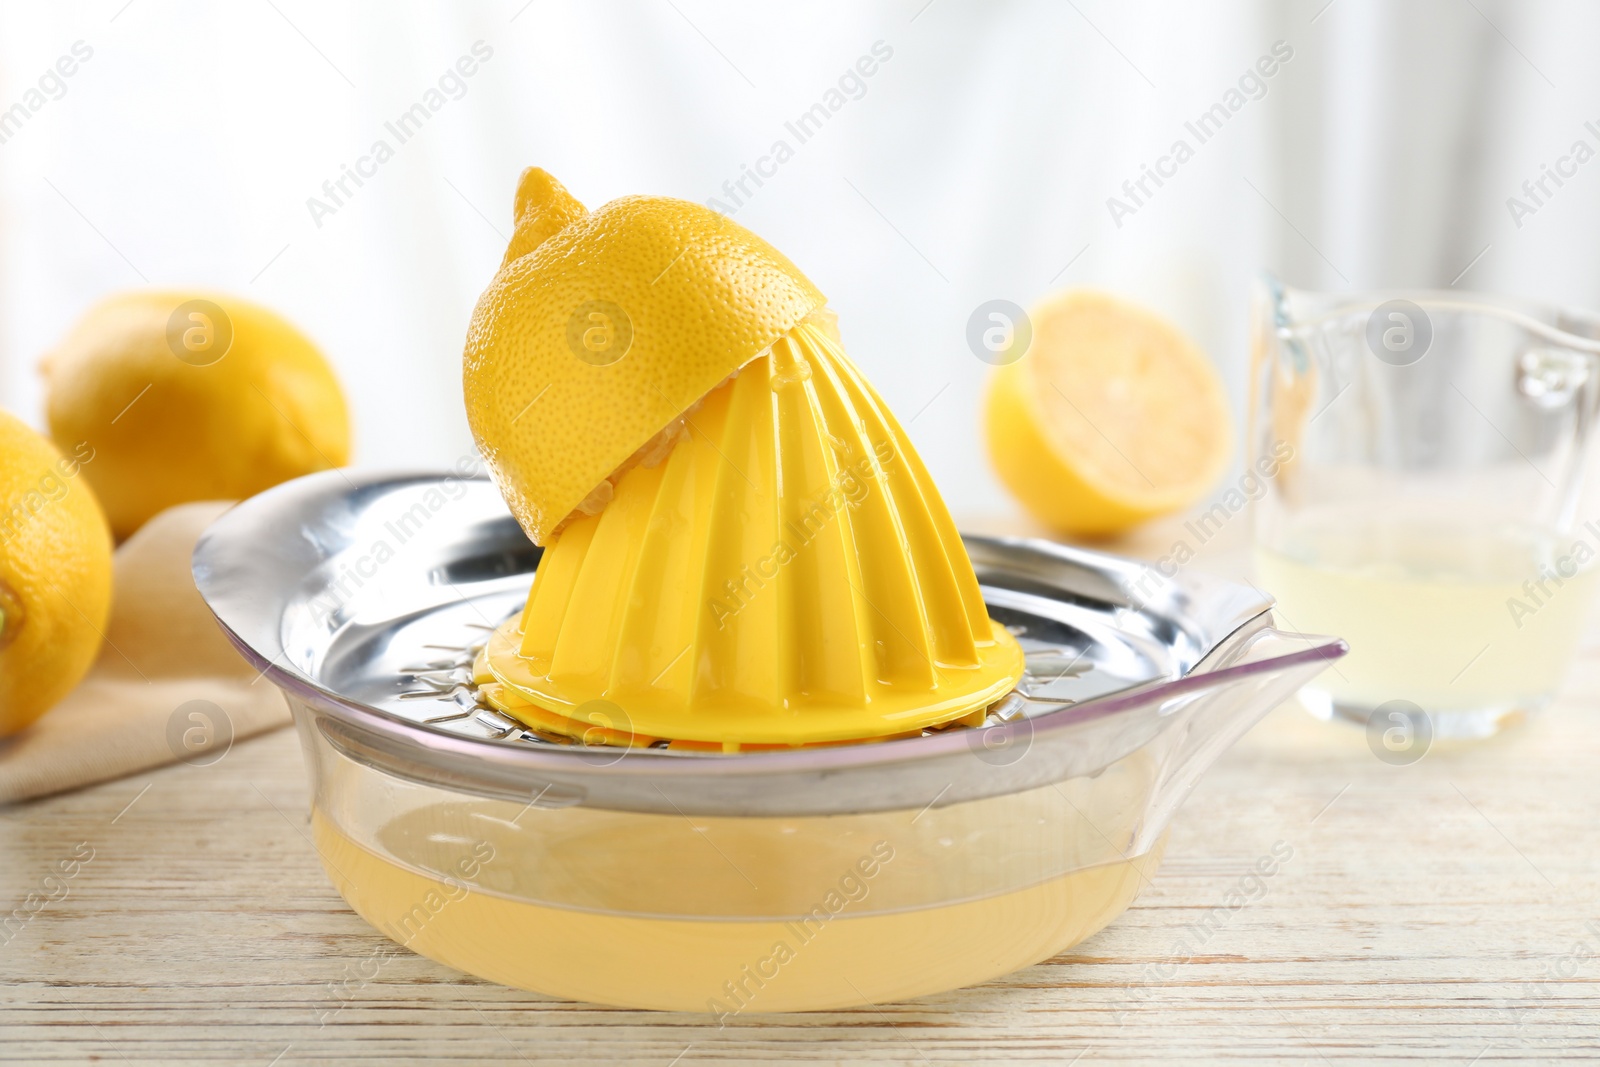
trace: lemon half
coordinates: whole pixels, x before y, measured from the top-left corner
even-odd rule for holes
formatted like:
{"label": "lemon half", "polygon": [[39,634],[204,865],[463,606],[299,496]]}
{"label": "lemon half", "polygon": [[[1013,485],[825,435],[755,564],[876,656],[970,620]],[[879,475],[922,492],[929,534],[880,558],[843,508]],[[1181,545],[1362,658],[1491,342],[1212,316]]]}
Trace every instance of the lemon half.
{"label": "lemon half", "polygon": [[1074,290],[1046,302],[1032,312],[1032,342],[1024,358],[996,370],[985,403],[985,434],[991,461],[1002,482],[1037,519],[1059,532],[1083,536],[1109,536],[1154,517],[1182,509],[1204,496],[1225,470],[1231,456],[1232,422],[1222,383],[1206,355],[1178,329],[1147,310],[1102,293]]}
{"label": "lemon half", "polygon": [[824,303],[824,297],[786,257],[747,229],[699,204],[664,197],[628,196],[588,211],[547,173],[530,167],[520,179],[516,200],[517,225],[503,264],[475,309],[464,351],[464,394],[470,428],[511,509],[534,542],[544,545],[563,522],[595,492],[627,468],[630,459],[723,380],[760,354]]}

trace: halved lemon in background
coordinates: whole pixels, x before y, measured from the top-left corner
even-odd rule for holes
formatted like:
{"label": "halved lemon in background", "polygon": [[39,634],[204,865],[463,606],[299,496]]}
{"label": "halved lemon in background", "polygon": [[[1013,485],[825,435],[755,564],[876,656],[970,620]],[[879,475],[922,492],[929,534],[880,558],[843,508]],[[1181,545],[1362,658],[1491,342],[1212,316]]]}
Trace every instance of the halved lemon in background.
{"label": "halved lemon in background", "polygon": [[1181,510],[1204,496],[1223,473],[1232,454],[1233,424],[1222,384],[1207,356],[1174,326],[1147,310],[1099,292],[1071,291],[1046,301],[1032,312],[1032,342],[1022,359],[999,368],[992,377],[985,405],[985,435],[991,460],[1002,482],[1035,518],[1063,534],[1106,537],[1160,515]]}

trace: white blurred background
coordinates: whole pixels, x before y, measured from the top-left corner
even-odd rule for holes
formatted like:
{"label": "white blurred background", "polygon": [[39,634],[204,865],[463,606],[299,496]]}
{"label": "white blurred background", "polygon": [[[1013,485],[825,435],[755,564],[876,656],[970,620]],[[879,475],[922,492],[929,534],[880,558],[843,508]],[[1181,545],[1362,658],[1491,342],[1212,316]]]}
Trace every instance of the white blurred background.
{"label": "white blurred background", "polygon": [[[388,467],[449,464],[471,445],[460,403],[459,356],[469,312],[504,251],[515,179],[526,164],[545,166],[590,206],[636,191],[720,202],[805,269],[840,313],[847,347],[904,420],[958,516],[1013,511],[985,463],[977,417],[986,368],[966,347],[965,322],[978,303],[999,297],[1027,306],[1057,287],[1094,285],[1146,302],[1188,329],[1220,366],[1242,423],[1249,282],[1262,269],[1311,288],[1450,287],[1504,292],[1600,309],[1600,161],[1571,157],[1577,140],[1600,152],[1600,6],[1575,2],[1316,0],[1225,4],[934,0],[765,5],[699,0],[510,0],[453,5],[244,0],[224,5],[143,0],[48,4],[0,5],[0,406],[42,425],[37,360],[96,297],[142,284],[223,288],[276,307],[307,330],[336,364],[353,402],[359,464]],[[1189,131],[1278,42],[1293,55],[1158,190],[1118,220],[1106,203]],[[384,126],[420,100],[476,44],[492,53],[470,77],[445,82],[443,106],[403,145]],[[877,46],[892,53],[869,78],[844,82],[844,103],[804,145],[786,128]],[[395,154],[331,213],[315,219],[307,203],[383,138]],[[724,189],[783,139],[795,153],[737,206]],[[1559,164],[1570,173],[1531,199],[1521,186]],[[66,79],[46,75],[76,47],[93,53]]]}

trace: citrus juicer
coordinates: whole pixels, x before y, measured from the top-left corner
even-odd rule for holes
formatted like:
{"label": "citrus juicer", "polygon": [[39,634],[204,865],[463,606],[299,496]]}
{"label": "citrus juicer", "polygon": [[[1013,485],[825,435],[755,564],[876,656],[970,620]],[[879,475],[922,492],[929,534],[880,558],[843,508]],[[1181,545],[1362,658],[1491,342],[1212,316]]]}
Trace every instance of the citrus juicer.
{"label": "citrus juicer", "polygon": [[975,728],[926,729],[917,737],[875,743],[740,751],[611,746],[537,729],[490,706],[470,666],[495,627],[522,612],[540,558],[490,482],[449,474],[379,475],[327,471],[277,487],[225,513],[196,546],[195,575],[202,594],[246,659],[286,693],[311,777],[312,832],[328,876],[355,911],[400,945],[482,978],[555,996],[632,1007],[727,1013],[807,1010],[892,1001],[978,983],[1053,956],[1114,920],[1154,875],[1171,818],[1205,769],[1258,719],[1344,652],[1342,642],[1275,630],[1268,600],[1252,589],[1185,571],[1153,598],[1138,596],[1142,565],[1043,541],[965,537],[989,615],[1013,632],[1027,660],[1020,684]]}
{"label": "citrus juicer", "polygon": [[881,1002],[970,985],[1049,957],[1111,922],[1154,872],[1170,818],[1207,765],[1264,713],[1344,651],[1342,642],[1276,631],[1257,591],[1182,572],[1150,599],[1136,595],[1140,566],[1046,542],[960,537],[903,432],[840,349],[820,297],[786,259],[731,222],[679,203],[632,197],[588,213],[542,172],[529,171],[519,191],[517,236],[468,333],[466,388],[469,417],[495,482],[450,475],[312,475],[247,500],[217,522],[195,549],[195,579],[226,632],[290,701],[313,777],[312,834],[330,878],[354,909],[401,945],[491,980],[572,999],[731,1016]]}

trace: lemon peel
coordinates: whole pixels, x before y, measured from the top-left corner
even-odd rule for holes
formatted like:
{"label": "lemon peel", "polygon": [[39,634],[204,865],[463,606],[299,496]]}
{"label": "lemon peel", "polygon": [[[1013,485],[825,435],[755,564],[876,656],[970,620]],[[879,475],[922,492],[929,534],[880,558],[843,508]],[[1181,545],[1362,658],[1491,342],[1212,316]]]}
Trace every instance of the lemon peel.
{"label": "lemon peel", "polygon": [[525,531],[543,545],[575,509],[669,423],[824,303],[824,297],[786,257],[747,229],[699,204],[662,197],[624,196],[590,212],[542,169],[528,168],[519,184],[516,201],[517,225],[503,264],[475,308],[465,345],[463,384],[469,425],[487,465]]}

